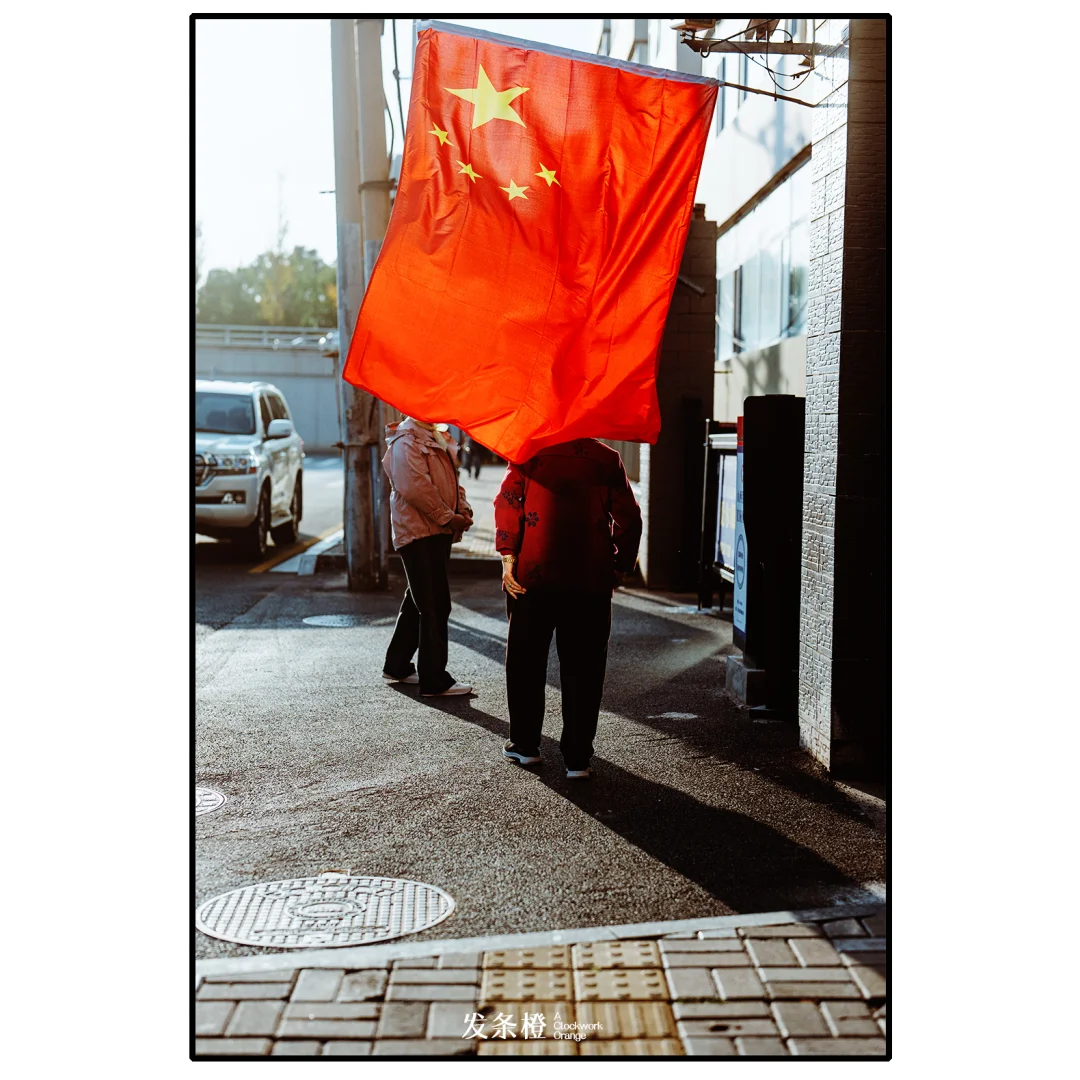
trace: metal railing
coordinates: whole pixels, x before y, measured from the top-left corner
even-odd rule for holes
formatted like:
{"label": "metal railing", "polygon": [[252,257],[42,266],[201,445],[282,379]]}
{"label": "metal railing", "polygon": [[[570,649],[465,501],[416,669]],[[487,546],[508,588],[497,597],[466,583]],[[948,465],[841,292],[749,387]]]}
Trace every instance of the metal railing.
{"label": "metal railing", "polygon": [[326,328],[275,326],[252,326],[221,324],[196,324],[196,346],[227,348],[274,350],[283,349],[324,352],[337,349],[337,329],[330,327]]}

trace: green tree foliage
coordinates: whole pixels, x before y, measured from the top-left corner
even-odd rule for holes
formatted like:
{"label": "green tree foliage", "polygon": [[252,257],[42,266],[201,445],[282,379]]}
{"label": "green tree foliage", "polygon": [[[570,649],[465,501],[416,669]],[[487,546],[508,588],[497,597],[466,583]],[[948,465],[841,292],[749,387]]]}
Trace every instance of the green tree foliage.
{"label": "green tree foliage", "polygon": [[248,266],[236,270],[210,269],[197,295],[196,318],[199,323],[333,327],[337,322],[336,274],[334,266],[324,263],[315,250],[296,246],[291,252],[269,251],[261,255]]}

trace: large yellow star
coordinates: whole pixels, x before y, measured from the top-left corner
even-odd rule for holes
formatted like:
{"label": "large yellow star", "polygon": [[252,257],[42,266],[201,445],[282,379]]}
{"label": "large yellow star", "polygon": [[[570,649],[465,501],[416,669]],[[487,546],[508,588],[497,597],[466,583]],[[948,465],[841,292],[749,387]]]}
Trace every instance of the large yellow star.
{"label": "large yellow star", "polygon": [[511,179],[509,187],[499,187],[509,194],[509,202],[516,198],[528,199],[524,192],[528,190],[528,187],[520,187]]}
{"label": "large yellow star", "polygon": [[561,187],[561,183],[556,179],[555,169],[549,170],[544,167],[542,163],[540,163],[540,172],[533,174],[544,179],[549,188],[553,182]]}
{"label": "large yellow star", "polygon": [[500,91],[495,89],[484,69],[480,65],[477,88],[457,89],[445,88],[448,92],[471,102],[474,107],[471,127],[475,129],[496,118],[510,121],[524,127],[524,123],[520,116],[510,106],[510,102],[530,88],[523,87],[513,87]]}
{"label": "large yellow star", "polygon": [[[441,145],[446,145],[448,142],[448,132],[441,129],[433,121],[433,129],[427,133],[437,136]],[[451,142],[450,145],[454,145]]]}
{"label": "large yellow star", "polygon": [[471,165],[460,161],[457,162],[461,167],[458,172],[468,176],[474,184],[479,179],[483,177],[475,173]]}

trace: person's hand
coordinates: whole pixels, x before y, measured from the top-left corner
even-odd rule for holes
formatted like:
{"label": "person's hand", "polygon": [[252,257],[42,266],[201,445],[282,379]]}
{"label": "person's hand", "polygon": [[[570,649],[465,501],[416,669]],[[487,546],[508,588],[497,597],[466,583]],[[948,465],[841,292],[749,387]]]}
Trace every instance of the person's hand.
{"label": "person's hand", "polygon": [[525,594],[526,590],[519,584],[514,576],[514,572],[516,561],[516,557],[503,555],[502,560],[503,567],[502,584],[503,589],[510,595],[516,598]]}
{"label": "person's hand", "polygon": [[461,514],[455,513],[451,519],[446,524],[452,529],[453,533],[460,535],[472,527],[473,523],[472,518]]}

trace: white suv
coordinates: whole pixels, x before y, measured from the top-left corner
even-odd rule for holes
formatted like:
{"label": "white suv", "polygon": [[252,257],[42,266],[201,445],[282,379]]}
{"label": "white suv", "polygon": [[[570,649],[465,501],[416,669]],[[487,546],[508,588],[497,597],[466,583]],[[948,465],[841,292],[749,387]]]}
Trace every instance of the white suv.
{"label": "white suv", "polygon": [[279,547],[296,541],[302,513],[302,481],[303,441],[297,434],[282,393],[273,385],[261,382],[195,381],[195,532],[214,537],[239,539],[254,556],[266,555],[268,532]]}

